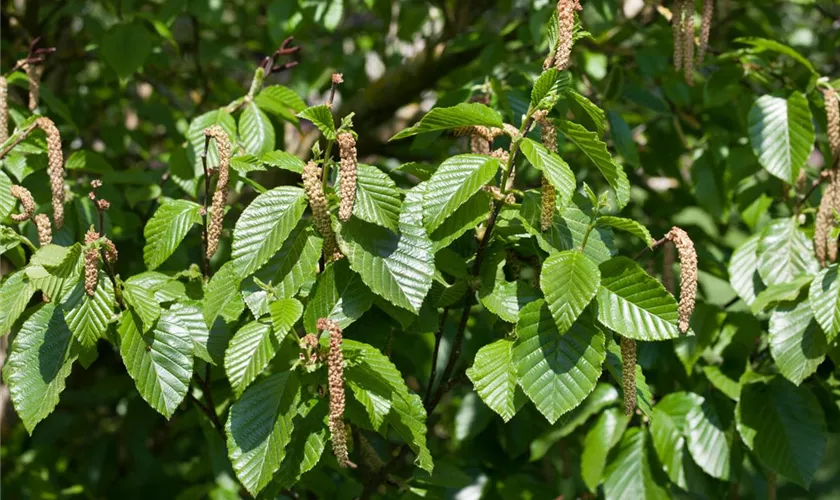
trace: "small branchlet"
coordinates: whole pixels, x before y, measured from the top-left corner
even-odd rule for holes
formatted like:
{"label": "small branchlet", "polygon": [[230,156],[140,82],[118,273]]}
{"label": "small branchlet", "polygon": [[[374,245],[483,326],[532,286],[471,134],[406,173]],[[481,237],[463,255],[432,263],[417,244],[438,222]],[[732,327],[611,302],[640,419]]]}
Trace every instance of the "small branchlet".
{"label": "small branchlet", "polygon": [[44,131],[47,141],[48,165],[48,173],[50,180],[52,197],[53,217],[56,229],[61,229],[64,221],[64,202],[65,198],[64,181],[64,164],[60,134],[53,121],[46,117],[38,117],[35,122],[36,126]]}
{"label": "small branchlet", "polygon": [[636,371],[637,351],[636,340],[624,337],[620,337],[620,347],[622,358],[622,383],[624,395],[625,411],[625,416],[632,416],[635,410],[637,402],[636,399]]}
{"label": "small branchlet", "polygon": [[209,227],[205,228],[207,232],[206,260],[209,260],[214,255],[218,248],[222,230],[225,208],[227,200],[231,154],[231,145],[227,133],[217,124],[204,130],[205,137],[215,139],[219,155],[218,178],[211,206]]}
{"label": "small branchlet", "polygon": [[327,262],[331,262],[339,259],[343,256],[338,247],[335,234],[332,228],[328,205],[321,180],[321,169],[315,162],[311,161],[305,165],[302,174],[302,178],[305,192],[312,210],[314,223],[317,231],[324,237],[323,251]]}
{"label": "small branchlet", "polygon": [[23,209],[23,212],[19,214],[11,214],[10,217],[17,222],[23,222],[32,218],[36,207],[34,200],[29,190],[19,185],[12,185],[10,189],[11,195],[20,201]]}
{"label": "small branchlet", "polygon": [[349,220],[352,214],[356,196],[357,172],[357,160],[356,141],[352,134],[348,132],[343,132],[338,135],[337,140],[340,156],[340,191],[339,220],[345,222]]}
{"label": "small branchlet", "polygon": [[682,334],[686,333],[690,327],[690,319],[694,309],[697,289],[698,267],[697,255],[692,241],[686,232],[678,227],[674,226],[665,237],[669,241],[673,242],[677,249],[681,267],[679,313],[679,329]]}
{"label": "small branchlet", "polygon": [[341,468],[356,467],[348,458],[347,441],[347,434],[344,422],[345,400],[345,393],[343,369],[342,336],[342,331],[337,322],[321,317],[317,322],[317,328],[322,331],[328,331],[330,336],[329,347],[329,352],[327,360],[328,370],[329,402],[329,427],[331,434],[333,451]]}
{"label": "small branchlet", "polygon": [[[98,284],[99,252],[94,246],[85,251],[84,264],[85,277],[84,284],[87,295],[91,297],[94,296]],[[90,246],[100,238],[100,234],[91,227],[87,232],[85,238],[85,243]]]}

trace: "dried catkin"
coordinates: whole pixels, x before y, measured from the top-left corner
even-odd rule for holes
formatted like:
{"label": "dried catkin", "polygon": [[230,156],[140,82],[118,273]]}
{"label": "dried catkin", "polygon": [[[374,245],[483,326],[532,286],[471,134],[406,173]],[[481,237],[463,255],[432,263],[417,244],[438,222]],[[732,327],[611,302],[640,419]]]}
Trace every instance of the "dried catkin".
{"label": "dried catkin", "polygon": [[684,77],[687,84],[693,86],[694,62],[694,34],[695,30],[694,19],[694,7],[693,9],[694,0],[683,0],[682,10],[684,17],[682,24],[683,58],[683,63]]}
{"label": "dried catkin", "polygon": [[834,164],[836,168],[840,168],[838,164],[838,158],[840,158],[840,101],[838,101],[837,92],[832,88],[822,90],[825,104],[827,125],[827,134],[830,147],[833,157]]}
{"label": "dried catkin", "polygon": [[554,58],[554,66],[559,70],[564,70],[568,68],[570,60],[573,44],[574,24],[575,12],[582,9],[579,0],[559,0],[557,6],[558,32],[558,40],[556,54]]}
{"label": "dried catkin", "polygon": [[207,241],[206,256],[209,260],[217,251],[221,235],[226,204],[229,179],[229,170],[231,155],[231,146],[227,133],[217,124],[204,130],[205,137],[215,139],[216,144],[219,155],[218,178],[215,191],[213,195],[211,206],[209,227],[207,229]]}
{"label": "dried catkin", "polygon": [[636,406],[636,362],[637,358],[636,341],[625,337],[621,337],[620,342],[620,347],[622,358],[622,385],[624,394],[625,410],[625,415],[630,416],[634,413]]}
{"label": "dried catkin", "polygon": [[29,96],[28,106],[30,111],[35,111],[39,105],[40,96],[41,76],[43,71],[43,67],[39,65],[26,63],[23,67],[28,78]]}
{"label": "dried catkin", "polygon": [[34,218],[38,234],[40,247],[41,246],[49,245],[52,241],[52,231],[49,217],[45,214],[37,214]]}
{"label": "dried catkin", "polygon": [[703,6],[701,22],[701,26],[700,41],[698,49],[697,58],[698,64],[702,64],[708,47],[712,19],[714,14],[714,0],[703,0]]}
{"label": "dried catkin", "polygon": [[343,222],[348,221],[352,214],[356,196],[357,170],[357,158],[356,141],[351,133],[340,133],[337,138],[340,156],[340,194],[339,219]]}
{"label": "dried catkin", "polygon": [[679,329],[681,333],[685,333],[689,330],[690,324],[690,319],[694,309],[697,289],[698,264],[696,252],[692,241],[686,232],[678,227],[674,226],[665,237],[669,240],[673,242],[677,249],[681,266],[680,287],[679,316]]}
{"label": "dried catkin", "polygon": [[314,223],[317,230],[322,236],[324,240],[323,247],[323,251],[327,262],[331,262],[339,259],[343,256],[338,248],[335,235],[332,228],[326,197],[324,193],[321,178],[321,168],[314,162],[310,161],[305,166],[302,173],[302,178],[305,192],[312,210]]}
{"label": "dried catkin", "polygon": [[59,132],[53,121],[46,117],[40,117],[36,119],[36,125],[44,131],[47,139],[48,159],[48,174],[50,179],[52,196],[53,216],[56,229],[61,229],[64,221],[64,201],[65,197],[64,188],[64,166],[61,139]]}
{"label": "dried catkin", "polygon": [[683,0],[675,0],[673,7],[671,20],[674,48],[674,66],[676,71],[680,71],[682,69],[683,57],[683,26],[682,28],[683,15],[682,11],[683,5]]}
{"label": "dried catkin", "polygon": [[[94,296],[98,281],[98,275],[99,255],[96,247],[86,250],[85,255],[85,279],[84,284],[87,295],[91,297]],[[89,245],[100,238],[100,234],[91,228],[87,232],[85,238],[85,243]]]}
{"label": "dried catkin", "polygon": [[343,373],[342,331],[336,322],[325,318],[319,318],[316,325],[319,330],[328,331],[330,336],[329,347],[329,352],[327,360],[328,370],[329,402],[329,427],[331,434],[333,451],[340,466],[344,468],[352,465],[348,458],[346,429],[344,424],[345,398],[344,378]]}
{"label": "dried catkin", "polygon": [[12,196],[20,200],[22,206],[23,212],[19,214],[11,214],[10,216],[14,221],[21,222],[28,220],[33,216],[36,206],[33,198],[29,190],[19,185],[12,185],[10,188],[10,192]]}
{"label": "dried catkin", "polygon": [[8,138],[8,83],[5,77],[0,76],[0,144],[4,143]]}
{"label": "dried catkin", "polygon": [[118,252],[114,244],[111,240],[107,238],[103,238],[104,252],[105,258],[109,263],[114,264],[117,262],[118,256]]}

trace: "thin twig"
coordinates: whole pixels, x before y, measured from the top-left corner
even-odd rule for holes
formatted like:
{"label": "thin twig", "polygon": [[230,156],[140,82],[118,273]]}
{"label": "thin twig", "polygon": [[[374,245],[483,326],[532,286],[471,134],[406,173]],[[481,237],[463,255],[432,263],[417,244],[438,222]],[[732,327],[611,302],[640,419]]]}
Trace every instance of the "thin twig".
{"label": "thin twig", "polygon": [[667,241],[668,241],[666,237],[656,241],[650,247],[646,247],[642,249],[639,253],[637,253],[633,260],[639,260],[643,256],[644,256],[647,251],[652,251]]}
{"label": "thin twig", "polygon": [[33,123],[22,131],[15,140],[14,140],[0,152],[0,160],[4,157],[19,144],[28,137],[29,134],[35,129],[37,125]]}

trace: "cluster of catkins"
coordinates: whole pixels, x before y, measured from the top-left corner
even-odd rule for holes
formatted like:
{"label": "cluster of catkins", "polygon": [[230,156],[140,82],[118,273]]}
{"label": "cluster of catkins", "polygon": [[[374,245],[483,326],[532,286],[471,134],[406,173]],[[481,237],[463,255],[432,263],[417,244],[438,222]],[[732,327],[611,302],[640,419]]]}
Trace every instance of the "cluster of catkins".
{"label": "cluster of catkins", "polygon": [[332,262],[338,260],[343,256],[340,251],[337,244],[336,236],[332,228],[327,200],[323,188],[321,177],[321,168],[317,163],[310,161],[304,166],[302,174],[303,186],[313,214],[313,218],[316,229],[320,233],[324,240],[323,246],[325,258],[327,262]]}
{"label": "cluster of catkins", "polygon": [[329,396],[329,418],[328,425],[330,430],[333,450],[339,464],[343,468],[356,466],[348,459],[347,436],[344,422],[345,400],[342,343],[342,331],[337,322],[324,318],[319,318],[316,325],[319,330],[329,332],[330,337],[329,346],[329,351],[327,359]]}
{"label": "cluster of catkins", "polygon": [[211,205],[209,226],[207,230],[207,241],[206,256],[208,260],[214,255],[218,248],[221,235],[229,182],[229,171],[231,156],[231,145],[227,134],[218,124],[203,130],[206,138],[215,140],[219,155],[218,178]]}
{"label": "cluster of catkins", "polygon": [[567,69],[570,63],[571,53],[574,41],[573,37],[574,31],[574,26],[575,12],[582,10],[579,0],[559,0],[557,4],[558,37],[555,50],[551,51],[543,64],[544,70],[553,67],[559,70],[563,70]]}
{"label": "cluster of catkins", "polygon": [[816,255],[823,267],[837,260],[838,244],[837,239],[829,237],[834,224],[834,210],[840,211],[840,102],[836,91],[831,88],[823,89],[823,95],[825,103],[827,127],[827,134],[832,155],[832,165],[828,172],[828,185],[824,193],[816,215],[814,241]]}
{"label": "cluster of catkins", "polygon": [[345,222],[349,220],[352,214],[356,196],[357,172],[357,160],[356,141],[352,134],[348,132],[343,132],[338,134],[337,141],[339,147],[340,159],[340,193],[339,220]]}
{"label": "cluster of catkins", "polygon": [[680,263],[680,294],[678,323],[680,332],[685,334],[689,329],[691,316],[695,307],[695,303],[697,287],[698,267],[697,255],[692,241],[686,232],[675,226],[665,235],[665,239],[673,243],[677,250]]}
{"label": "cluster of catkins", "polygon": [[[675,0],[671,18],[674,41],[674,64],[677,71],[683,70],[686,83],[693,86],[693,77],[695,65],[695,54],[694,50],[695,38],[694,9],[695,0]],[[714,0],[703,0],[703,5],[700,36],[697,53],[697,62],[702,64],[708,47],[711,23],[714,12]]]}

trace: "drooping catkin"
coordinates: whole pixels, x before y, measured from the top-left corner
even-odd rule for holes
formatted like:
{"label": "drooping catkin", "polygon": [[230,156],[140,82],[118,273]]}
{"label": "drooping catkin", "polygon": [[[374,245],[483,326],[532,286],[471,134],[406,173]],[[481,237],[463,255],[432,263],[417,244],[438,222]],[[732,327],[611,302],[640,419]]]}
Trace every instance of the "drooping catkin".
{"label": "drooping catkin", "polygon": [[375,472],[381,470],[385,465],[379,455],[364,435],[358,432],[359,451],[364,464],[371,470]]}
{"label": "drooping catkin", "polygon": [[218,178],[215,191],[213,195],[211,206],[209,227],[208,227],[206,255],[208,260],[214,255],[218,248],[222,230],[229,180],[229,170],[231,155],[231,146],[227,133],[217,124],[204,130],[205,136],[215,140],[219,155]]}
{"label": "drooping catkin", "polygon": [[624,394],[625,412],[625,416],[632,416],[636,407],[636,372],[637,350],[636,341],[625,337],[621,337],[620,342],[620,347],[622,358],[622,385]]}
{"label": "drooping catkin", "polygon": [[339,146],[340,160],[340,194],[339,219],[343,222],[348,221],[351,217],[356,197],[357,171],[357,158],[356,141],[352,134],[346,132],[338,135],[337,140]]}
{"label": "drooping catkin", "polygon": [[35,122],[37,127],[41,128],[45,132],[47,140],[48,166],[48,173],[50,180],[52,196],[53,216],[55,224],[56,230],[61,229],[64,221],[64,201],[65,197],[64,186],[64,165],[60,134],[53,121],[46,117],[38,117]]}
{"label": "drooping catkin", "polygon": [[11,214],[10,216],[14,221],[21,222],[28,220],[33,216],[36,206],[33,198],[29,190],[19,185],[12,185],[10,188],[11,195],[19,200],[22,206],[23,212],[19,214]]}
{"label": "drooping catkin", "polygon": [[331,435],[333,451],[341,468],[353,466],[348,457],[346,429],[344,423],[345,399],[345,393],[343,369],[343,354],[341,349],[342,341],[342,331],[335,321],[324,318],[319,318],[316,325],[319,330],[328,331],[330,336],[329,347],[329,352],[327,360],[328,370],[329,404],[329,427]]}
{"label": "drooping catkin", "polygon": [[[833,212],[835,193],[835,183],[830,180],[823,194],[818,210],[815,217],[814,243],[815,253],[822,267],[828,265],[833,260],[829,260],[830,247],[832,243],[829,236],[833,226]],[[833,241],[834,249],[834,255],[836,255],[837,240]]]}
{"label": "drooping catkin", "polygon": [[[84,263],[85,277],[84,284],[87,295],[91,297],[94,296],[98,281],[99,254],[97,248],[93,247],[85,251],[85,265]],[[85,238],[85,243],[89,245],[100,238],[100,234],[91,227],[87,232]]]}
{"label": "drooping catkin", "polygon": [[826,111],[827,133],[829,143],[833,158],[833,164],[835,168],[840,168],[839,160],[840,156],[840,102],[838,99],[837,92],[832,88],[822,89]]}
{"label": "drooping catkin", "polygon": [[672,31],[674,47],[674,66],[676,71],[680,71],[682,69],[683,59],[683,26],[682,28],[683,14],[682,10],[683,6],[683,0],[675,0],[672,11],[672,17],[671,21],[672,25]]}
{"label": "drooping catkin", "polygon": [[336,237],[332,228],[328,206],[321,180],[321,168],[314,162],[310,161],[305,166],[302,173],[302,178],[305,192],[312,210],[313,218],[316,229],[324,239],[323,248],[324,255],[327,262],[331,262],[339,259],[343,256],[337,246]]}
{"label": "drooping catkin", "polygon": [[33,219],[36,225],[40,246],[49,245],[52,241],[52,233],[51,224],[49,218],[46,214],[37,214]]}
{"label": "drooping catkin", "polygon": [[5,77],[0,76],[0,144],[4,143],[8,138],[8,83]]}
{"label": "drooping catkin", "polygon": [[[556,207],[556,189],[547,179],[544,173],[541,178],[541,212],[540,223],[541,231],[545,232],[551,228]],[[557,153],[557,135],[556,128],[553,122],[547,119],[547,113],[544,111],[535,113],[535,117],[541,127],[541,140],[546,149],[554,153]]]}
{"label": "drooping catkin", "polygon": [[693,86],[694,66],[694,35],[695,31],[694,16],[694,0],[683,0],[683,5],[682,9],[684,17],[682,24],[683,58],[683,63],[684,79],[689,86]]}
{"label": "drooping catkin", "polygon": [[559,0],[557,6],[558,34],[558,40],[556,52],[553,63],[556,69],[561,70],[567,69],[569,65],[573,44],[574,24],[575,12],[582,9],[579,0]]}
{"label": "drooping catkin", "polygon": [[703,6],[701,22],[700,40],[697,55],[697,60],[698,64],[702,64],[708,47],[712,19],[714,14],[714,0],[703,0]]}
{"label": "drooping catkin", "polygon": [[25,63],[24,69],[28,79],[29,98],[28,105],[30,111],[35,111],[38,106],[40,98],[41,75],[43,71],[43,67],[39,65],[30,63]]}
{"label": "drooping catkin", "polygon": [[114,244],[111,240],[107,238],[103,238],[104,252],[105,258],[109,263],[114,264],[118,261],[118,252]]}
{"label": "drooping catkin", "polygon": [[694,309],[697,289],[698,266],[697,255],[692,241],[686,232],[678,227],[674,226],[665,237],[676,246],[681,266],[680,271],[679,329],[679,331],[686,334],[690,326],[690,319]]}

